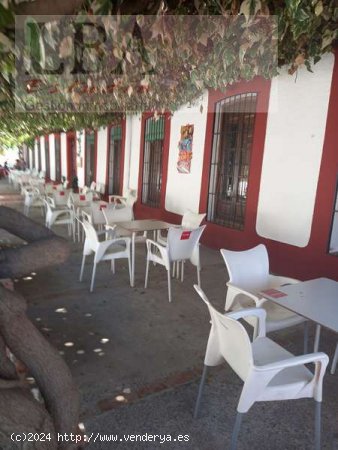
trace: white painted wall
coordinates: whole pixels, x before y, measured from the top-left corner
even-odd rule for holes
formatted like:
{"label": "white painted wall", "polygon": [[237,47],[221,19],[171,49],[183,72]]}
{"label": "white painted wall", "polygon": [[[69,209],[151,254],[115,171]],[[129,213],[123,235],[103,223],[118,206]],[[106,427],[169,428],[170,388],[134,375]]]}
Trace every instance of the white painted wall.
{"label": "white painted wall", "polygon": [[[143,149],[140,149],[141,143],[141,114],[136,114],[138,115],[127,116],[126,121],[126,128],[125,151],[124,169],[123,186],[123,194],[126,195],[128,188],[134,190],[138,191],[139,165],[140,157],[140,153]],[[141,195],[139,192],[138,194],[139,200]]]}
{"label": "white painted wall", "polygon": [[81,163],[81,165],[77,165],[78,186],[83,187],[85,183],[84,182],[84,165],[85,143],[85,130],[81,130],[76,132],[76,145],[78,157],[78,159]]}
{"label": "white painted wall", "polygon": [[[203,165],[204,150],[208,101],[208,95],[206,91],[205,94],[191,107],[185,106],[175,112],[171,118],[170,142],[168,166],[168,171],[165,206],[166,210],[174,213],[183,215],[188,209],[194,212],[198,212],[199,208],[201,184]],[[177,165],[179,152],[178,148],[178,144],[181,137],[181,126],[188,124],[194,125],[194,130],[192,148],[191,172],[188,174],[182,174],[177,171]]]}
{"label": "white painted wall", "polygon": [[55,181],[56,177],[55,164],[55,136],[56,135],[53,134],[49,135],[49,141],[50,161],[50,178]]}
{"label": "white painted wall", "polygon": [[[60,141],[61,151],[61,176],[63,176],[67,178],[67,136],[65,132],[61,133]],[[67,181],[71,182],[71,180],[69,180]]]}
{"label": "white painted wall", "polygon": [[285,69],[278,78],[272,80],[270,99],[270,104],[277,105],[273,112],[269,109],[257,217],[256,229],[260,236],[304,248],[309,243],[319,173],[323,146],[334,59],[333,55],[329,54],[314,66],[314,74],[304,69],[299,70],[297,78],[290,76]]}
{"label": "white painted wall", "polygon": [[46,166],[45,149],[45,138],[46,137],[42,136],[40,138],[40,143],[41,161],[41,170],[45,172],[46,170]]}
{"label": "white painted wall", "polygon": [[97,157],[96,162],[97,160],[96,171],[96,182],[101,184],[106,185],[106,175],[107,153],[107,127],[101,127],[97,132]]}

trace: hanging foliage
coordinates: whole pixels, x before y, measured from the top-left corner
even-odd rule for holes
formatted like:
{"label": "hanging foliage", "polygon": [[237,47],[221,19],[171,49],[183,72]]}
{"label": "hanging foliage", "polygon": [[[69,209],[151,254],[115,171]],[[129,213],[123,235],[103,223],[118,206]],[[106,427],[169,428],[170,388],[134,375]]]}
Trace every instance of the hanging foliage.
{"label": "hanging foliage", "polygon": [[[167,1],[139,2],[98,0],[82,2],[82,9],[73,10],[78,17],[61,25],[55,21],[47,22],[42,29],[33,17],[16,30],[17,43],[15,41],[14,12],[20,13],[20,5],[9,0],[0,4],[0,119],[0,143],[8,145],[21,142],[48,131],[89,128],[105,124],[119,114],[149,110],[175,110],[183,104],[194,101],[207,88],[221,89],[239,80],[248,80],[258,75],[269,78],[277,75],[279,66],[288,65],[290,75],[304,64],[309,71],[324,53],[331,51],[337,40],[338,9],[335,0],[294,0],[272,1],[255,0]],[[18,42],[20,31],[29,48],[29,53]],[[59,68],[62,72],[51,74],[50,67]],[[93,45],[83,45],[88,37]],[[87,37],[84,32],[84,23],[87,23]],[[93,32],[98,43],[93,44]]]}

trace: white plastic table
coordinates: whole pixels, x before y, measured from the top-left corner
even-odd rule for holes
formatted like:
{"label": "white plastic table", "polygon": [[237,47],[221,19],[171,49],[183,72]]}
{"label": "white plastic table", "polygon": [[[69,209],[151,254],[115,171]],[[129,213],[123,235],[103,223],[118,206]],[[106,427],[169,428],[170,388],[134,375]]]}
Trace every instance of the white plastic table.
{"label": "white plastic table", "polygon": [[314,322],[317,324],[315,343],[315,351],[318,351],[320,328],[322,326],[338,333],[338,282],[327,278],[320,278],[294,284],[283,286],[276,289],[269,289],[259,292],[263,297],[274,302],[278,305],[286,308]]}
{"label": "white plastic table", "polygon": [[137,233],[143,232],[162,230],[168,229],[173,225],[169,223],[163,221],[150,219],[144,220],[136,220],[121,222],[117,223],[118,228],[121,228],[131,233],[132,235],[132,267],[131,286],[134,287],[135,271],[135,240]]}

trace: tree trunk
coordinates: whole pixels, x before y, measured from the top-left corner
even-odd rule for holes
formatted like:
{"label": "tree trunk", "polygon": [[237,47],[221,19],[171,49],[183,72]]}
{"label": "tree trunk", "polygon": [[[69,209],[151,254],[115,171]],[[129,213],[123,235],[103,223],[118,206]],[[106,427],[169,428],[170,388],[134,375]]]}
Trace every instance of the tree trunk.
{"label": "tree trunk", "polygon": [[[68,368],[59,354],[45,339],[25,315],[26,305],[24,299],[18,294],[0,287],[0,329],[6,345],[15,356],[25,364],[30,374],[34,377],[44,399],[47,410],[50,414],[54,424],[56,433],[76,434],[79,417],[79,403],[77,391]],[[59,449],[72,449],[77,447],[73,444],[59,442]],[[6,415],[6,409],[2,409],[0,404],[0,414]],[[13,391],[0,388],[2,396],[6,392]],[[30,417],[30,410],[26,410],[26,414]],[[0,429],[2,432],[2,425],[0,421]]]}

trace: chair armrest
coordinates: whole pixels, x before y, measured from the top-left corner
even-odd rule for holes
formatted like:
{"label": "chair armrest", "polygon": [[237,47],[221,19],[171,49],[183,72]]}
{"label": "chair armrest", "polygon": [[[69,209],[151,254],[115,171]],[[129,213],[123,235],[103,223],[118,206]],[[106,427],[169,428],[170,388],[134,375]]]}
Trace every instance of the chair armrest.
{"label": "chair armrest", "polygon": [[[161,264],[161,259],[162,259],[166,266],[168,267],[170,263],[169,260],[168,251],[167,253],[167,248],[150,239],[146,239],[146,243],[148,255],[151,255],[156,258],[153,259]],[[153,253],[151,249],[153,247],[154,247],[160,252],[161,258],[157,255]]]}
{"label": "chair armrest", "polygon": [[300,282],[300,280],[289,277],[280,276],[276,275],[269,274],[269,279],[271,286],[275,287],[276,286],[281,286],[289,284],[295,284]]}
{"label": "chair armrest", "polygon": [[125,244],[128,251],[130,251],[131,239],[127,237],[125,238],[117,238],[106,240],[103,241],[99,243],[99,249],[96,254],[100,258],[105,254],[109,247],[121,243]]}
{"label": "chair armrest", "polygon": [[[308,384],[312,384],[313,396],[316,401],[322,401],[322,382],[329,359],[326,353],[315,353],[298,356],[292,356],[284,360],[278,361],[260,366],[253,365],[251,373],[245,382],[246,388],[250,390],[254,388],[257,394],[264,391],[265,389],[277,374],[286,369],[310,363],[315,363],[315,371],[312,377],[308,382]],[[241,407],[246,409],[246,399],[243,400]]]}
{"label": "chair armrest", "polygon": [[290,357],[290,358],[261,366],[255,366],[255,370],[260,371],[279,371],[288,368],[306,364],[311,363],[322,363],[325,369],[329,361],[328,357],[325,353],[321,352],[314,353],[303,355]]}
{"label": "chair armrest", "polygon": [[238,311],[234,311],[224,314],[228,317],[236,320],[247,317],[248,316],[254,316],[258,318],[259,319],[258,324],[258,333],[257,337],[265,337],[266,333],[266,311],[262,308],[244,308]]}
{"label": "chair armrest", "polygon": [[108,198],[108,202],[111,203],[118,203],[119,200],[121,204],[122,203],[125,204],[127,200],[127,198],[123,196],[117,195],[109,195]]}
{"label": "chair armrest", "polygon": [[246,296],[252,299],[257,307],[259,307],[267,300],[261,298],[256,294],[252,292],[246,290],[237,286],[230,282],[227,282],[227,284],[228,288],[232,288],[231,289],[236,295],[241,294]]}
{"label": "chair armrest", "polygon": [[111,226],[109,225],[105,225],[105,230],[99,231],[97,232],[97,236],[105,235],[105,240],[111,240],[116,239],[116,225]]}

